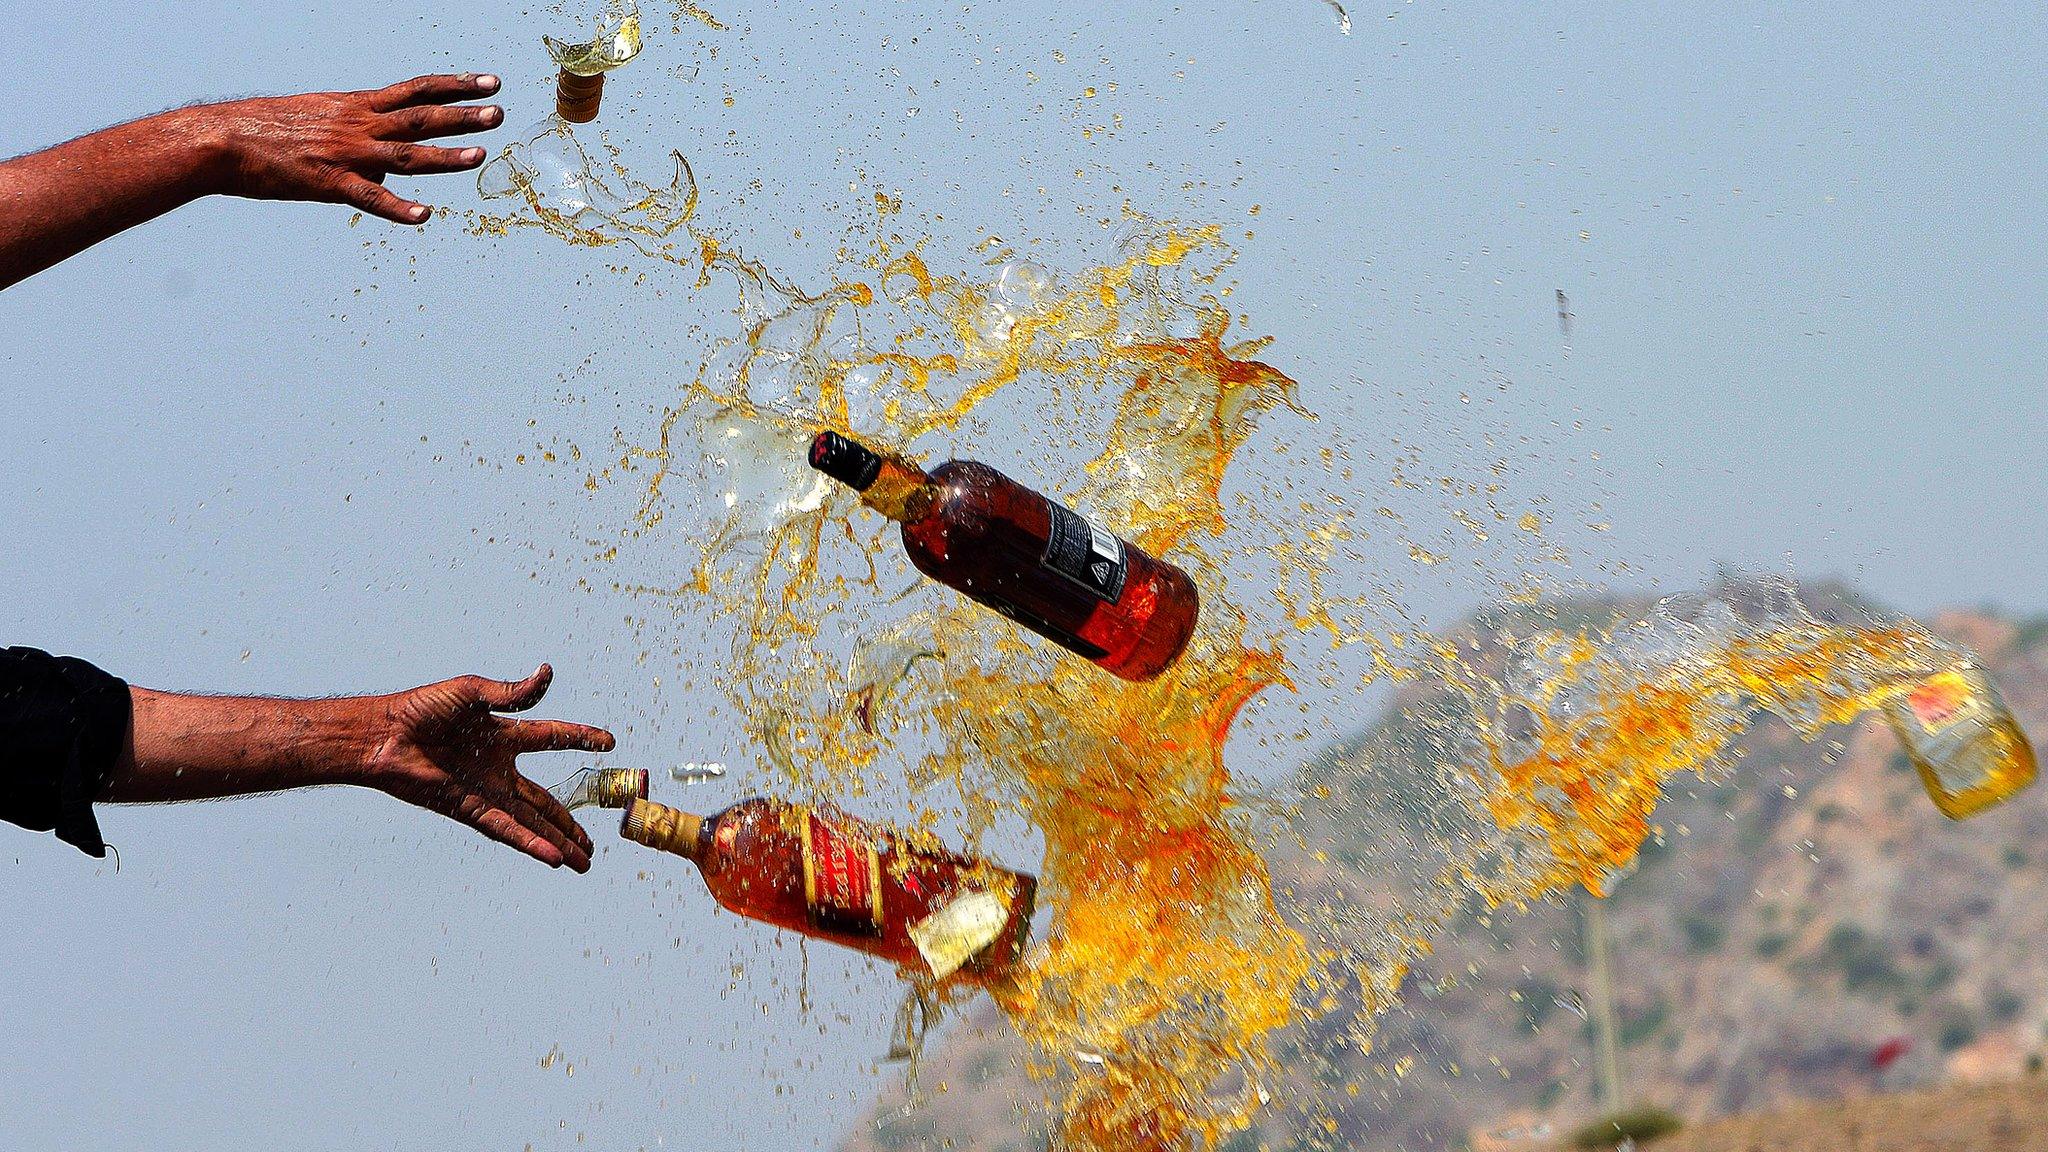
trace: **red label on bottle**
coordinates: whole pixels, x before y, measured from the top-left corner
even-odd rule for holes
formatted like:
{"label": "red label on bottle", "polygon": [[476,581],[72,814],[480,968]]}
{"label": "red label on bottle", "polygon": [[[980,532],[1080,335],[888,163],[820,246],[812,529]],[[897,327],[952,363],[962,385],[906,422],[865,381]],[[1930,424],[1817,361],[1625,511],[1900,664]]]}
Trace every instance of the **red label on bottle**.
{"label": "red label on bottle", "polygon": [[836,825],[807,812],[801,827],[806,906],[811,919],[818,927],[859,935],[880,935],[882,928],[881,874],[879,852],[857,832]]}

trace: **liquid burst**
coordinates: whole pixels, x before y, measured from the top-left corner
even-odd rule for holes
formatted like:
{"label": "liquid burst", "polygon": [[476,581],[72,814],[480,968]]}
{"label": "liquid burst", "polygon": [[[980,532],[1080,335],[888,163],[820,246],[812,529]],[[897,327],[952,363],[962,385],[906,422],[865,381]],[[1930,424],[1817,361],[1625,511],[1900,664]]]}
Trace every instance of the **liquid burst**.
{"label": "liquid burst", "polygon": [[[1600,893],[1633,863],[1665,783],[1680,772],[1727,773],[1733,743],[1760,710],[1808,734],[1898,702],[1968,659],[1910,623],[1822,624],[1786,594],[1674,601],[1641,618],[1573,628],[1524,614],[1481,642],[1391,630],[1327,586],[1362,563],[1363,531],[1344,510],[1281,500],[1224,503],[1234,461],[1268,415],[1297,408],[1294,381],[1262,360],[1263,340],[1234,341],[1215,284],[1229,257],[1215,229],[1138,222],[1106,262],[1062,277],[1004,255],[984,275],[935,275],[916,248],[882,244],[857,273],[810,294],[711,238],[691,232],[705,283],[723,276],[739,289],[741,334],[711,351],[648,442],[632,444],[588,483],[631,482],[641,494],[631,536],[701,544],[681,582],[653,587],[693,629],[710,613],[736,625],[716,679],[788,792],[852,807],[866,794],[951,787],[971,838],[1018,816],[1044,836],[1041,903],[1050,915],[1026,976],[999,996],[1057,1095],[1054,1140],[1060,1148],[1147,1149],[1210,1145],[1250,1124],[1282,1079],[1271,1038],[1305,1013],[1353,1015],[1352,1040],[1365,1045],[1411,962],[1471,899],[1516,906],[1582,886]],[[916,577],[890,533],[806,464],[805,447],[821,428],[843,428],[892,453],[946,456],[1024,396],[1032,438],[998,442],[1035,485],[1194,576],[1206,607],[1184,657],[1154,681],[1121,683]],[[1245,705],[1307,671],[1328,680],[1333,666],[1289,656],[1303,636],[1371,653],[1367,673],[1436,687],[1399,740],[1319,762],[1292,822],[1312,848],[1317,826],[1350,819],[1387,835],[1340,900],[1274,890],[1267,863],[1272,813],[1231,777],[1224,752]],[[1535,512],[1493,507],[1495,486],[1472,485],[1487,507],[1452,515],[1475,538],[1541,535]],[[1316,467],[1348,479],[1348,461],[1323,449]],[[1384,879],[1411,876],[1411,891],[1387,894]]]}
{"label": "liquid burst", "polygon": [[[966,800],[972,824],[985,828],[1002,813],[1021,815],[1043,833],[1051,922],[1026,976],[1001,1002],[1062,1088],[1063,1142],[1078,1147],[1146,1147],[1216,1137],[1245,1123],[1275,1072],[1263,1038],[1288,1020],[1312,956],[1276,911],[1250,815],[1237,803],[1222,753],[1241,706],[1282,677],[1278,650],[1251,644],[1212,550],[1223,533],[1222,477],[1262,413],[1293,403],[1293,381],[1255,358],[1259,343],[1226,344],[1227,314],[1189,291],[1198,254],[1217,255],[1213,230],[1141,225],[1110,262],[1063,280],[1013,260],[985,279],[934,276],[914,251],[880,252],[864,277],[806,296],[731,253],[712,251],[710,266],[735,276],[749,305],[745,339],[714,355],[665,422],[659,443],[627,454],[621,465],[653,469],[639,521],[649,531],[680,509],[703,518],[709,543],[683,598],[707,597],[749,623],[733,647],[728,691],[791,788],[815,794],[865,790],[863,772],[900,773],[907,759],[920,787],[950,782]],[[954,594],[919,584],[892,537],[807,467],[802,447],[820,427],[845,427],[895,450],[950,434],[1021,379],[1057,380],[1064,408],[1111,411],[1105,428],[1054,415],[1043,426],[1104,447],[1057,480],[1060,497],[1103,518],[1139,547],[1190,568],[1215,603],[1180,661],[1153,680],[1129,684],[1046,647]],[[861,331],[899,335],[878,349],[854,337]]]}

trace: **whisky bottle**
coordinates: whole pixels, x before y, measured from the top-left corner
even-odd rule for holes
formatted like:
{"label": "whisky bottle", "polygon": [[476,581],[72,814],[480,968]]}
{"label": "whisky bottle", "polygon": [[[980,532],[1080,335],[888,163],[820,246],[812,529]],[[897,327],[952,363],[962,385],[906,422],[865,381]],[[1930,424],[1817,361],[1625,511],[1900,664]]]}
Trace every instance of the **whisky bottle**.
{"label": "whisky bottle", "polygon": [[809,456],[812,467],[860,492],[863,503],[900,523],[904,548],[918,570],[1123,678],[1142,681],[1158,675],[1180,656],[1193,632],[1199,612],[1199,594],[1185,571],[1150,555],[1074,511],[980,463],[954,459],[927,472],[903,460],[878,454],[829,430],[814,439]]}
{"label": "whisky bottle", "polygon": [[755,797],[705,818],[636,798],[626,810],[620,831],[624,838],[695,861],[714,899],[737,914],[883,958],[921,978],[942,981],[960,971],[982,983],[1007,979],[1025,946],[1035,899],[1036,879],[831,811]]}
{"label": "whisky bottle", "polygon": [[643,769],[603,768],[585,768],[547,791],[571,812],[586,807],[623,809],[634,799],[645,799],[649,793],[649,773]]}
{"label": "whisky bottle", "polygon": [[2032,784],[2038,771],[2032,746],[1986,672],[1973,662],[1933,675],[1882,707],[1886,719],[1939,810],[1952,819],[1963,819],[2005,800]]}

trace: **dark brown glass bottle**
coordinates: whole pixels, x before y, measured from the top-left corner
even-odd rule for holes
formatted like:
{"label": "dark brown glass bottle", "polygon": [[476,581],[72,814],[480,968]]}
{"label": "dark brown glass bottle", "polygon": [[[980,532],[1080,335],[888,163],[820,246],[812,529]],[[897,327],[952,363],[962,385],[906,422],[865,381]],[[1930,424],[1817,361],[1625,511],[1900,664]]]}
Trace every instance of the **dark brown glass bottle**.
{"label": "dark brown glass bottle", "polygon": [[896,458],[882,456],[835,432],[824,432],[810,446],[810,465],[860,492],[864,503],[900,523],[904,548],[918,570],[1128,680],[1147,680],[1169,667],[1185,649],[1199,616],[1199,595],[1191,578],[1181,569],[1148,554],[1064,506],[978,462],[953,460],[926,472]]}
{"label": "dark brown glass bottle", "polygon": [[921,976],[943,979],[960,970],[984,984],[1004,980],[1023,953],[1035,900],[1036,878],[914,841],[900,832],[828,811],[755,797],[706,819],[640,799],[630,803],[620,829],[624,838],[694,860],[717,902],[738,914],[880,957]]}

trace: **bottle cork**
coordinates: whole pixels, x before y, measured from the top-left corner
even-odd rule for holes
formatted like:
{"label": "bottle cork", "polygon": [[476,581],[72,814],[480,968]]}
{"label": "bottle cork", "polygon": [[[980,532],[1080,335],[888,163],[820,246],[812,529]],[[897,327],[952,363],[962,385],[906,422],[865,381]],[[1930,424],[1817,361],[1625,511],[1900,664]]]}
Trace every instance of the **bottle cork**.
{"label": "bottle cork", "polygon": [[621,824],[622,837],[655,849],[669,852],[695,860],[700,855],[700,840],[703,822],[700,817],[656,803],[635,798],[626,809]]}
{"label": "bottle cork", "polygon": [[588,123],[596,117],[601,102],[604,79],[603,73],[585,76],[563,69],[558,73],[557,98],[557,115],[564,121],[577,124]]}

